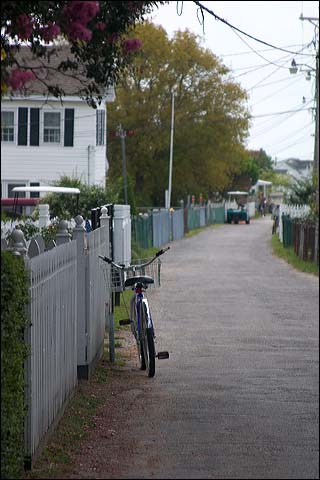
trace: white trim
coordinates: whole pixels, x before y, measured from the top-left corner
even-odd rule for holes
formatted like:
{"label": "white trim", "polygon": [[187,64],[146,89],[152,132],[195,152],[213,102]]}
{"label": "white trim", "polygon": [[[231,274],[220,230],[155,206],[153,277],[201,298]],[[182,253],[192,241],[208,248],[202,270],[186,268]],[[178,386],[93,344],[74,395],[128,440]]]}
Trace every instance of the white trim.
{"label": "white trim", "polygon": [[47,186],[28,186],[24,187],[15,187],[11,190],[14,192],[44,192],[59,193],[76,194],[80,194],[80,190],[77,188],[69,187]]}
{"label": "white trim", "polygon": [[[62,108],[58,109],[54,109],[44,108],[45,109],[40,109],[40,146],[43,146],[51,148],[54,147],[60,147],[64,145],[64,131],[63,127],[64,117],[64,111]],[[44,114],[47,113],[59,113],[60,115],[60,141],[58,142],[44,142]]]}
{"label": "white trim", "polygon": [[6,108],[1,108],[1,113],[13,113],[13,141],[6,141],[1,139],[1,143],[2,143],[5,145],[17,145],[17,132],[18,126],[17,128],[18,118],[18,112],[17,107],[10,108],[8,107],[4,107]]}

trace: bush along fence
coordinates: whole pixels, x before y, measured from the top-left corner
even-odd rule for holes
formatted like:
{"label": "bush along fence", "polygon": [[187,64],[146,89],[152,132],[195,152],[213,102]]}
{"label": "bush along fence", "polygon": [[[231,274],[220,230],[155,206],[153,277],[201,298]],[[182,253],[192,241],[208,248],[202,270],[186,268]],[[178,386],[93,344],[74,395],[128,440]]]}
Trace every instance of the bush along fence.
{"label": "bush along fence", "polygon": [[24,389],[24,376],[23,363],[27,357],[28,350],[25,344],[23,332],[28,322],[26,311],[28,300],[28,279],[24,263],[21,258],[8,252],[2,251],[1,256],[1,478],[8,479],[21,478],[24,462],[24,448],[23,441],[25,412]]}
{"label": "bush along fence", "polygon": [[[30,322],[25,328],[25,337],[24,342],[31,350],[24,364],[24,373],[25,381],[24,400],[27,410],[24,427],[24,457],[26,461],[26,467],[31,467],[44,440],[60,417],[67,402],[74,392],[78,378],[88,379],[103,352],[105,330],[109,328],[108,319],[110,315],[110,293],[107,288],[104,276],[108,266],[101,267],[98,254],[110,256],[109,227],[109,217],[106,209],[102,209],[99,228],[88,233],[85,229],[82,216],[76,217],[72,234],[67,230],[67,221],[61,221],[54,241],[48,249],[40,238],[32,239],[27,250],[23,232],[16,228],[12,233],[10,242],[2,241],[2,250],[7,249],[3,254],[19,257],[23,261],[29,280],[27,318]],[[7,442],[2,443],[2,456],[4,451],[11,452],[12,443],[9,437]],[[13,352],[8,352],[8,362],[17,364],[17,360],[10,359]],[[9,395],[2,404],[2,412],[10,400]],[[2,384],[8,381],[7,375],[12,375],[9,371],[2,380]],[[6,436],[1,425],[1,437]],[[20,478],[18,476],[2,478]],[[17,333],[12,329],[12,335]],[[13,295],[13,299],[19,298]]]}
{"label": "bush along fence", "polygon": [[225,219],[225,209],[224,205],[209,204],[205,206],[199,206],[189,207],[182,209],[171,210],[165,209],[155,209],[147,213],[131,217],[132,233],[132,239],[140,248],[160,247],[165,244],[183,238],[188,231],[203,227],[217,223],[224,223]]}
{"label": "bush along fence", "polygon": [[302,260],[318,263],[318,256],[317,247],[315,241],[315,221],[309,218],[310,210],[308,206],[296,207],[281,205],[280,210],[279,234],[279,238],[285,248],[293,248],[296,255]]}

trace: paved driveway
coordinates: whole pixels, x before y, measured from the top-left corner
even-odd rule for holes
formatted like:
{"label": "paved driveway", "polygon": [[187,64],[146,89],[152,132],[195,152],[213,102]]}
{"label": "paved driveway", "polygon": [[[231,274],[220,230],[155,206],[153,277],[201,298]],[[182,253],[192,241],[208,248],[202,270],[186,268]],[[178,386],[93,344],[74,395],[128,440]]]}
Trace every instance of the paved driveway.
{"label": "paved driveway", "polygon": [[[318,329],[319,301],[318,278],[298,272],[271,254],[270,245],[272,223],[269,218],[261,218],[248,225],[228,225],[207,229],[198,235],[172,244],[171,249],[163,258],[162,289],[150,291],[156,327],[158,349],[169,349],[171,359],[156,362],[156,375],[152,380],[136,368],[124,372],[130,379],[115,401],[119,408],[126,412],[125,423],[119,435],[109,440],[102,438],[95,441],[100,464],[90,478],[233,479],[319,479],[318,388]],[[111,454],[113,460],[100,463]],[[116,446],[118,456],[112,454]]]}

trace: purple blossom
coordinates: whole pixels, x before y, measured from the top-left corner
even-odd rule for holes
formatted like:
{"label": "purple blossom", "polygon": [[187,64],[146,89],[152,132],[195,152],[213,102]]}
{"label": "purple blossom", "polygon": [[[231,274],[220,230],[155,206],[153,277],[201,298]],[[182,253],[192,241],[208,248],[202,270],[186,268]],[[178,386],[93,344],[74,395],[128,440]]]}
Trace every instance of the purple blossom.
{"label": "purple blossom", "polygon": [[106,24],[103,22],[99,21],[95,26],[96,29],[103,31],[106,29]]}
{"label": "purple blossom", "polygon": [[22,14],[17,17],[16,22],[16,27],[18,32],[17,34],[21,40],[26,40],[32,35],[33,29],[33,22],[31,18],[31,17],[26,14]]}
{"label": "purple blossom", "polygon": [[130,39],[123,41],[122,47],[125,54],[132,52],[133,52],[140,49],[142,45],[142,43],[140,39]]}
{"label": "purple blossom", "polygon": [[11,73],[11,75],[8,80],[9,87],[10,85],[13,90],[19,90],[23,88],[26,83],[35,79],[35,76],[33,72],[29,70],[27,71],[21,71],[17,68],[14,68]]}
{"label": "purple blossom", "polygon": [[59,26],[50,22],[49,21],[47,26],[40,29],[40,32],[43,39],[47,43],[51,41],[60,34],[61,30]]}

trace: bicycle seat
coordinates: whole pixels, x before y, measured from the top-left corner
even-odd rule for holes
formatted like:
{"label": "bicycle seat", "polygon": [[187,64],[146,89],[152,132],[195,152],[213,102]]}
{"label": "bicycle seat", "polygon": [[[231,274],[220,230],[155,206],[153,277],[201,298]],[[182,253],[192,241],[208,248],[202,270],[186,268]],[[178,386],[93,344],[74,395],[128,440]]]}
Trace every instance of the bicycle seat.
{"label": "bicycle seat", "polygon": [[143,284],[153,284],[154,282],[153,278],[148,276],[135,276],[125,280],[125,284],[124,282],[125,287],[133,286],[137,283],[140,282]]}

